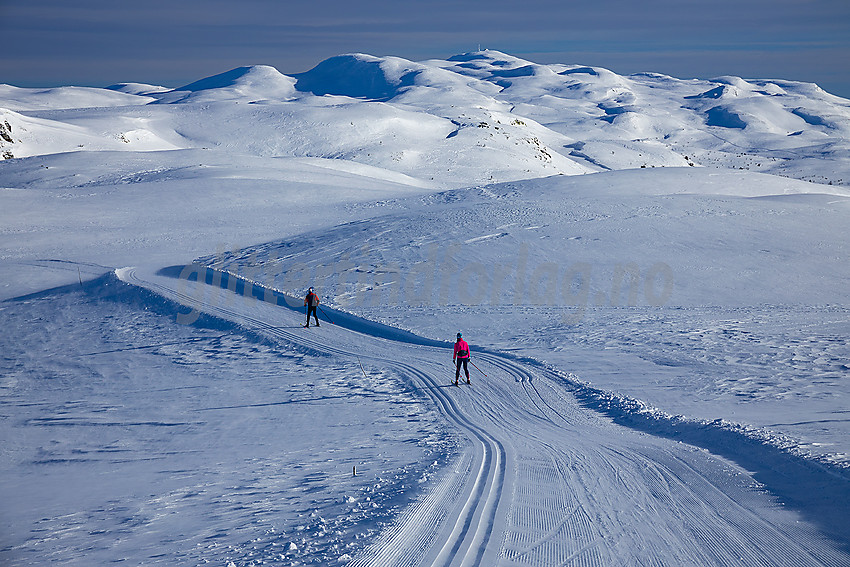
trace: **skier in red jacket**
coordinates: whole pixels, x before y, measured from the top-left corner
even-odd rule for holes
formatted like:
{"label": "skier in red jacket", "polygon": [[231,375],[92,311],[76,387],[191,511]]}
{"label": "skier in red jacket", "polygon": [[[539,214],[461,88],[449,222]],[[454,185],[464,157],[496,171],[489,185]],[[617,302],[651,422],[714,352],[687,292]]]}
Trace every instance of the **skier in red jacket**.
{"label": "skier in red jacket", "polygon": [[304,301],[304,305],[307,306],[307,318],[305,327],[310,327],[310,316],[312,312],[316,326],[320,326],[317,315],[317,308],[319,304],[319,299],[312,287],[310,287]]}
{"label": "skier in red jacket", "polygon": [[462,339],[462,333],[458,332],[457,335],[457,340],[454,346],[453,361],[456,365],[456,373],[454,385],[458,385],[458,380],[460,375],[461,367],[462,365],[464,370],[468,385],[470,382],[470,376],[468,368],[468,364],[470,357],[469,345]]}

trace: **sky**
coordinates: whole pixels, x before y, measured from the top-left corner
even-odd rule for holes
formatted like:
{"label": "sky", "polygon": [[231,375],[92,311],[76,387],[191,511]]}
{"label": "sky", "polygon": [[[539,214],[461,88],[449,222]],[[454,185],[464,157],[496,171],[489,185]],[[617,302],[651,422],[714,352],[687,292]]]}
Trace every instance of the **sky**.
{"label": "sky", "polygon": [[24,87],[74,85],[103,86],[121,82],[137,82],[176,87],[243,65],[267,64],[288,75],[305,71],[331,56],[352,52],[397,56],[416,61],[438,59],[487,47],[540,63],[563,63],[605,67],[617,73],[658,72],[681,78],[710,78],[723,75],[815,82],[828,91],[850,99],[850,3],[846,0],[595,0],[589,3],[566,0],[444,0],[407,2],[331,0],[315,1],[265,0],[0,0],[0,82]]}

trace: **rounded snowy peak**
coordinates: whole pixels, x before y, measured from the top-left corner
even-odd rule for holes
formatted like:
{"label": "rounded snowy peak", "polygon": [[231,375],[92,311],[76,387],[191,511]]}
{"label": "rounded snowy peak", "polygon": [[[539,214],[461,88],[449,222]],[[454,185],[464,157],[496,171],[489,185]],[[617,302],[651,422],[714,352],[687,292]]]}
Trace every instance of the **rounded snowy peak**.
{"label": "rounded snowy peak", "polygon": [[[298,75],[295,87],[298,91],[311,93],[318,96],[333,95],[379,101],[389,101],[403,95],[416,98],[417,87],[426,87],[426,98],[433,100],[439,92],[453,96],[464,96],[480,92],[495,94],[492,83],[503,77],[533,77],[539,75],[553,75],[552,70],[497,51],[488,50],[455,56],[447,60],[433,60],[414,62],[398,57],[379,57],[358,53],[340,55],[327,59],[309,71]],[[479,100],[476,104],[488,105]]]}
{"label": "rounded snowy peak", "polygon": [[297,79],[295,87],[298,91],[309,92],[318,96],[327,95],[335,95],[376,100],[388,100],[399,94],[401,90],[412,85],[414,77],[426,67],[398,57],[378,57],[358,53],[335,56],[325,60],[309,71],[296,75]]}
{"label": "rounded snowy peak", "polygon": [[519,90],[527,91],[531,89],[546,90],[553,93],[563,88],[565,84],[587,83],[602,88],[608,88],[613,85],[621,86],[622,77],[602,68],[574,65],[552,64],[539,64],[494,50],[484,50],[452,56],[442,65],[447,69],[459,74],[491,82],[503,89],[519,86]]}
{"label": "rounded snowy peak", "polygon": [[449,69],[462,74],[490,80],[500,77],[529,77],[541,73],[551,73],[550,69],[546,66],[533,63],[523,59],[493,50],[481,50],[452,56],[446,60]]}
{"label": "rounded snowy peak", "polygon": [[196,81],[158,96],[162,102],[206,102],[228,100],[287,100],[295,94],[294,79],[281,73],[273,67],[265,65],[256,65],[240,67]]}
{"label": "rounded snowy peak", "polygon": [[532,64],[528,61],[496,50],[485,49],[451,56],[446,60],[450,62],[475,62],[500,66],[522,66]]}

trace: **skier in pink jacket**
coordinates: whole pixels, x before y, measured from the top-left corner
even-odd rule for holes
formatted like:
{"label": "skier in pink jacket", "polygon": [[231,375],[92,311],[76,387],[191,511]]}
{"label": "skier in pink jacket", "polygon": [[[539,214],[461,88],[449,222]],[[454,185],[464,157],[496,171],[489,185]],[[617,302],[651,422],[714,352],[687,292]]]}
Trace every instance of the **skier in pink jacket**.
{"label": "skier in pink jacket", "polygon": [[453,361],[456,365],[456,373],[454,385],[458,385],[458,380],[460,375],[461,367],[462,365],[464,370],[468,385],[470,382],[470,376],[468,368],[468,363],[470,359],[470,353],[469,346],[466,341],[463,340],[462,333],[458,332],[457,335],[457,340],[454,346]]}

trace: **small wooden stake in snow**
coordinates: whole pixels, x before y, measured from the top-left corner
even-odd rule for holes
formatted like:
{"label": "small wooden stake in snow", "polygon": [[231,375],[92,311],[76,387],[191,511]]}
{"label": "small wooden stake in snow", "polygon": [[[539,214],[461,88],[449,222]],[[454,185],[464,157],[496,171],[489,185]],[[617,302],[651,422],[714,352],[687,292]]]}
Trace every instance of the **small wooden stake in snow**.
{"label": "small wooden stake in snow", "polygon": [[365,377],[368,379],[368,377],[362,364],[359,357],[358,358],[358,362]]}
{"label": "small wooden stake in snow", "polygon": [[356,465],[354,465],[353,468],[353,476],[356,476]]}

